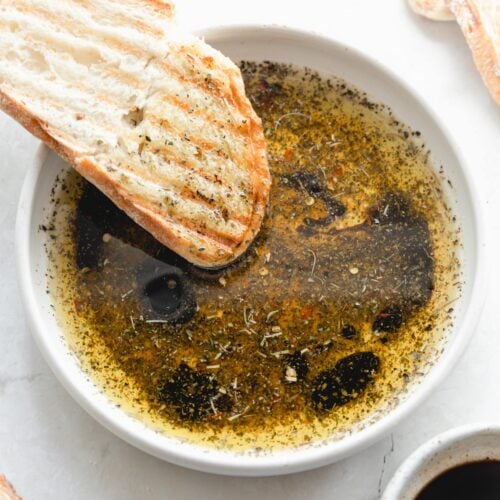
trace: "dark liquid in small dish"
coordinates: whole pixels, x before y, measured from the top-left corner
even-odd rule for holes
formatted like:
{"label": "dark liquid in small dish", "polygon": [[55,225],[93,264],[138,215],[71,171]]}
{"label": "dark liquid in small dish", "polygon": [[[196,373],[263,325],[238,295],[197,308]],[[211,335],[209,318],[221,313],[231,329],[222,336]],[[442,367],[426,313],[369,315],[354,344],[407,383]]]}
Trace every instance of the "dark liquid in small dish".
{"label": "dark liquid in small dish", "polygon": [[500,461],[492,460],[483,460],[485,461],[472,462],[456,466],[442,473],[427,484],[417,496],[415,500],[500,500]]}

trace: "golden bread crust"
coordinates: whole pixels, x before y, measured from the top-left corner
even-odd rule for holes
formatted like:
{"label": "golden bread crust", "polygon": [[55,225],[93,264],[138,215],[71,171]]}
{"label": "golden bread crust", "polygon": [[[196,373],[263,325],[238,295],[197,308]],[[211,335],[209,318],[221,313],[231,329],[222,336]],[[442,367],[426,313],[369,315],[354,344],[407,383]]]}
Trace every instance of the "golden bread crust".
{"label": "golden bread crust", "polygon": [[[159,0],[70,0],[59,9],[51,8],[51,0],[20,0],[15,4],[0,0],[4,15],[0,21],[0,107],[60,155],[88,180],[94,184],[133,219],[164,244],[192,263],[202,267],[221,267],[236,259],[247,249],[260,228],[268,201],[271,183],[262,124],[247,98],[239,68],[221,54],[199,40],[178,30],[172,23],[174,14],[172,3]],[[18,53],[12,51],[12,40]]]}

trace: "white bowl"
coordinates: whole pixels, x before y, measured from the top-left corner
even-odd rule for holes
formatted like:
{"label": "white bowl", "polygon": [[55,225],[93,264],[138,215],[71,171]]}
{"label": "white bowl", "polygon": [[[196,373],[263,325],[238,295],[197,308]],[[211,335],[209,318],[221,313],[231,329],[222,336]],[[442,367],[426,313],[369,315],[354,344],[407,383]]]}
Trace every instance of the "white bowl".
{"label": "white bowl", "polygon": [[480,423],[458,427],[441,434],[424,444],[408,457],[398,469],[384,491],[381,500],[414,500],[417,494],[433,479],[442,473],[456,466],[469,462],[474,462],[486,460],[500,460],[500,426],[496,424]]}
{"label": "white bowl", "polygon": [[443,125],[419,97],[395,75],[373,60],[335,41],[315,34],[271,26],[238,26],[211,29],[203,33],[207,41],[235,60],[271,60],[308,66],[325,74],[338,76],[366,91],[373,100],[388,104],[402,121],[421,131],[429,146],[436,164],[444,166],[446,175],[455,188],[443,186],[463,231],[463,270],[465,285],[462,297],[454,305],[456,313],[455,326],[448,336],[440,359],[420,382],[400,398],[400,404],[367,426],[340,439],[333,439],[297,448],[264,454],[240,453],[204,448],[156,433],[111,404],[88,379],[69,350],[51,309],[51,298],[46,293],[46,278],[47,258],[43,246],[45,235],[36,229],[44,222],[46,211],[49,207],[49,194],[57,174],[66,167],[62,161],[42,147],[34,164],[27,174],[19,205],[17,225],[17,260],[22,295],[33,336],[47,361],[63,385],[88,412],[114,433],[135,446],[162,459],[195,469],[222,474],[254,476],[290,473],[318,467],[344,458],[384,437],[401,419],[409,415],[437,385],[457,361],[472,334],[482,306],[484,286],[483,243],[481,220],[478,214],[478,198],[474,193],[468,168]]}

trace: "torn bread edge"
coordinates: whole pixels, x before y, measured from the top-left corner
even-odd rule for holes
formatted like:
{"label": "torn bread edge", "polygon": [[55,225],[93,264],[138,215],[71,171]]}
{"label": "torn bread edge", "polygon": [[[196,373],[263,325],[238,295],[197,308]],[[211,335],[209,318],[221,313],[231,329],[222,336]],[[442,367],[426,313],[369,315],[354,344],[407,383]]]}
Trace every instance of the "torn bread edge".
{"label": "torn bread edge", "polygon": [[496,20],[487,19],[476,2],[469,0],[451,0],[449,6],[460,26],[470,48],[476,65],[480,73],[485,84],[489,90],[491,95],[497,104],[500,104],[500,59],[499,51],[500,47],[496,47],[495,42],[496,33],[494,29],[499,27],[494,24],[499,22]]}
{"label": "torn bread edge", "polygon": [[4,475],[0,474],[0,500],[23,500],[16,492],[13,487]]}
{"label": "torn bread edge", "polygon": [[[462,30],[473,56],[475,64],[480,73],[482,78],[496,104],[500,104],[500,47],[496,46],[495,39],[500,37],[496,32],[500,24],[500,18],[489,19],[481,8],[481,3],[477,0],[408,0],[411,7],[416,13],[429,19],[444,21],[456,20]],[[498,17],[500,17],[500,8]]]}

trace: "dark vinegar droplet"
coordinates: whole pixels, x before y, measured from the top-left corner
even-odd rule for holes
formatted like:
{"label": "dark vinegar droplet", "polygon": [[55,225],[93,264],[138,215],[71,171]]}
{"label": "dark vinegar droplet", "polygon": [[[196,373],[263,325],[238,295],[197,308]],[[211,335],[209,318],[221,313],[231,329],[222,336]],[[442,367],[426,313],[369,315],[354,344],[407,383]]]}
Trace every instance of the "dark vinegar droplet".
{"label": "dark vinegar droplet", "polygon": [[355,327],[351,325],[346,325],[342,328],[341,333],[341,335],[345,338],[351,340],[349,339],[353,339],[356,335],[357,333]]}
{"label": "dark vinegar droplet", "polygon": [[181,307],[182,295],[181,286],[177,283],[176,276],[165,274],[154,279],[147,284],[145,288],[145,292],[148,297],[152,307],[155,311],[161,314],[170,315]]}
{"label": "dark vinegar droplet", "polygon": [[196,311],[196,301],[193,289],[190,283],[181,269],[149,257],[137,271],[137,280],[143,291],[143,303],[147,311],[148,319],[158,319],[167,321],[171,323],[184,323],[192,319]]}
{"label": "dark vinegar droplet", "polygon": [[85,183],[82,194],[78,202],[74,224],[74,231],[76,246],[76,254],[77,264],[79,268],[87,267],[92,268],[96,267],[101,254],[102,240],[102,234],[109,233],[114,236],[118,228],[123,228],[126,224],[130,225],[133,224],[123,211],[117,208],[109,199],[90,183]]}
{"label": "dark vinegar droplet", "polygon": [[322,372],[313,380],[312,401],[313,405],[317,410],[324,411],[329,411],[335,407],[343,405],[354,399],[360,395],[371,381],[379,370],[380,364],[379,358],[371,352],[359,352],[346,357],[342,359],[335,365],[333,369]]}
{"label": "dark vinegar droplet", "polygon": [[[161,384],[158,391],[158,397],[160,401],[174,406],[179,417],[185,420],[203,420],[213,411],[211,401],[218,395],[219,385],[214,376],[198,372],[192,369],[183,362],[172,375],[172,376]],[[230,402],[224,401],[224,405],[228,406]]]}
{"label": "dark vinegar droplet", "polygon": [[377,332],[393,333],[397,331],[403,324],[403,316],[401,310],[398,306],[390,306],[379,313],[379,314],[375,319],[373,325],[373,331],[379,333]]}

